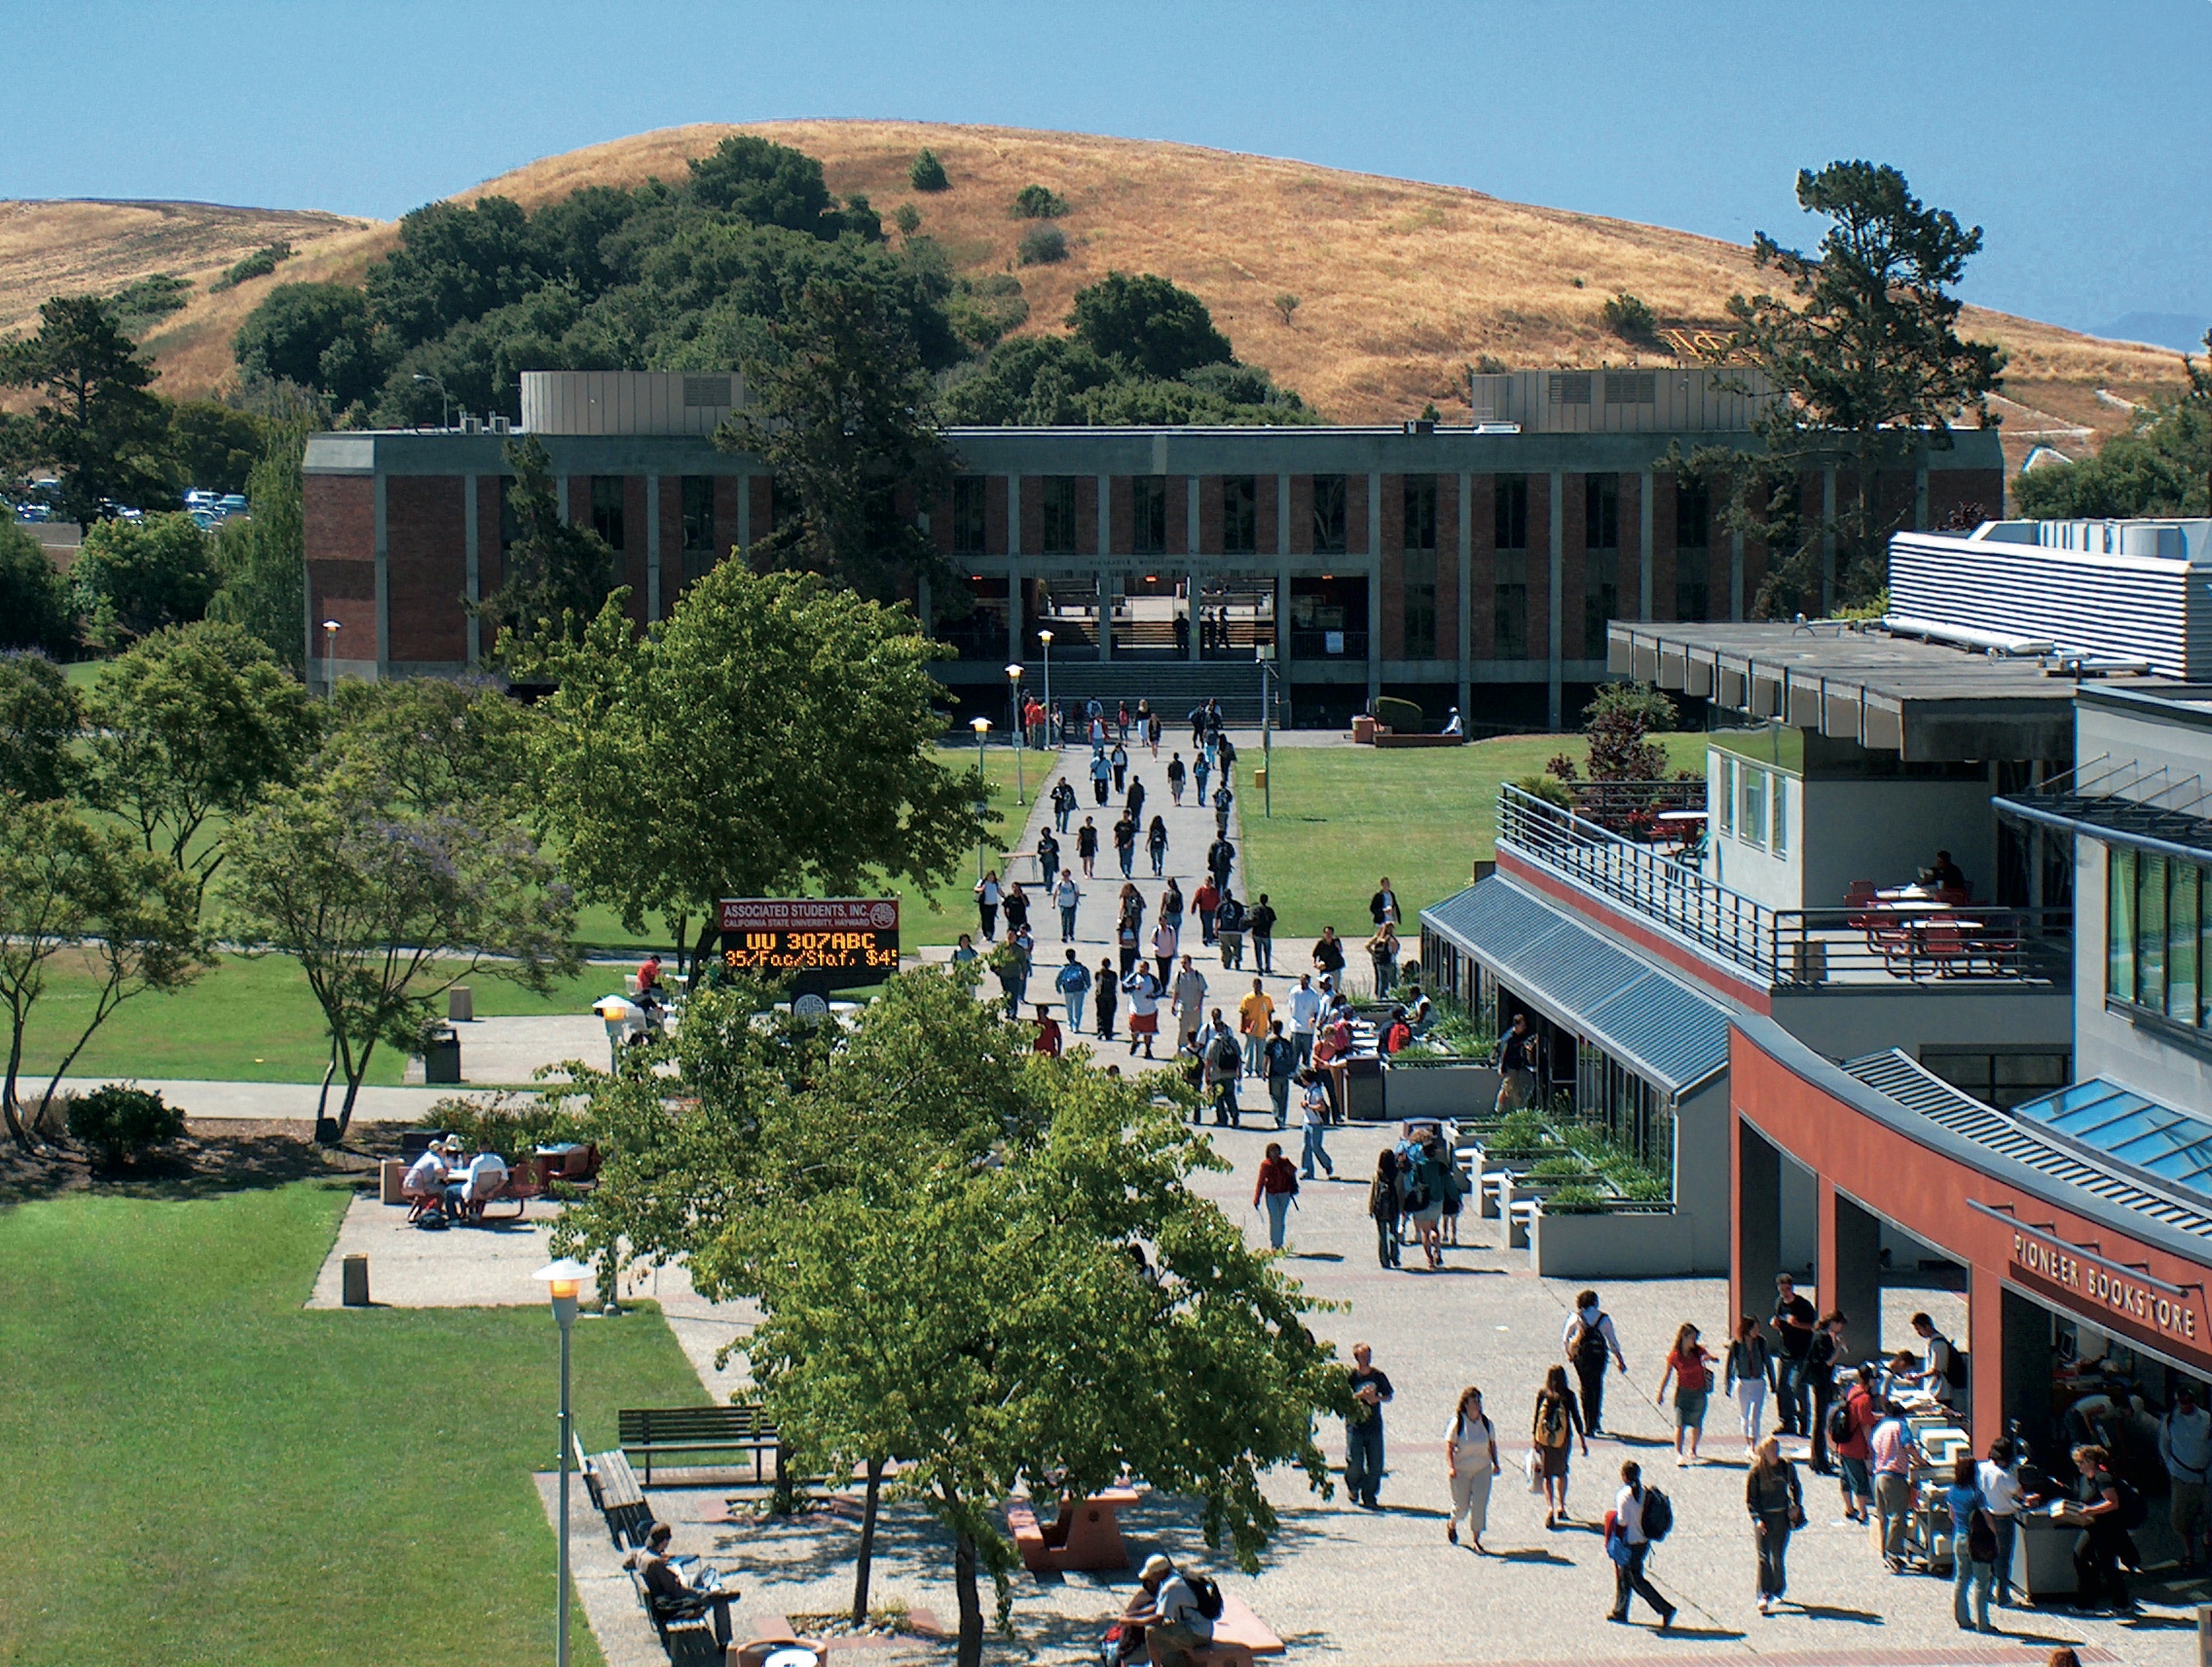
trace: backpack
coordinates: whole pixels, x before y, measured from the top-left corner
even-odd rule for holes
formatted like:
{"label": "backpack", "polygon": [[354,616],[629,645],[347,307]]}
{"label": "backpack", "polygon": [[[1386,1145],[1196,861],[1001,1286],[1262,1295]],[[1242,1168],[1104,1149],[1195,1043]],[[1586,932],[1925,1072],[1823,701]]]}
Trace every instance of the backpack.
{"label": "backpack", "polygon": [[1183,1577],[1192,1590],[1199,1614],[1209,1620],[1218,1619],[1223,1612],[1224,1606],[1222,1595],[1216,1582],[1205,1576],[1186,1574]]}
{"label": "backpack", "polygon": [[1674,1526],[1674,1512],[1671,1500],[1659,1488],[1647,1485],[1643,1490],[1641,1518],[1644,1537],[1654,1545],[1666,1537]]}
{"label": "backpack", "polygon": [[1998,1543],[1994,1523],[1985,1509],[1978,1506],[1971,1513],[1967,1536],[1968,1558],[1972,1562],[1991,1563],[1997,1561]]}
{"label": "backpack", "polygon": [[[1598,1325],[1585,1323],[1578,1317],[1576,1321],[1576,1332],[1567,1350],[1571,1357],[1583,1361],[1594,1359],[1603,1365],[1608,1352],[1603,1332]],[[1601,1314],[1601,1323],[1604,1316]]]}
{"label": "backpack", "polygon": [[1208,1060],[1216,1070],[1227,1071],[1235,1069],[1241,1061],[1241,1051],[1234,1038],[1226,1034],[1217,1034],[1208,1051]]}
{"label": "backpack", "polygon": [[1847,1397],[1839,1396],[1832,1401],[1826,1416],[1826,1436],[1829,1443],[1839,1445],[1853,1439],[1854,1423]]}
{"label": "backpack", "polygon": [[1538,1424],[1538,1432],[1542,1445],[1549,1447],[1566,1445],[1568,1427],[1564,1402],[1557,1398],[1546,1396]]}

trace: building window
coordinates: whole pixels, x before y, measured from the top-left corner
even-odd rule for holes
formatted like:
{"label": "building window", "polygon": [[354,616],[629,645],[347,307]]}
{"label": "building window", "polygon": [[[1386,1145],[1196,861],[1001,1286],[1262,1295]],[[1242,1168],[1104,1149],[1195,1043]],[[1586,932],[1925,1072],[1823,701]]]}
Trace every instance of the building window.
{"label": "building window", "polygon": [[1788,829],[1789,778],[1778,772],[1772,776],[1771,851],[1778,858],[1786,858],[1788,851]]}
{"label": "building window", "polygon": [[625,481],[623,477],[592,476],[590,486],[591,523],[593,529],[614,551],[625,549],[624,502]]}
{"label": "building window", "polygon": [[1553,405],[1590,405],[1592,396],[1592,380],[1589,373],[1553,373],[1549,380],[1549,400]]}
{"label": "building window", "polygon": [[1403,655],[1409,659],[1431,659],[1437,656],[1437,555],[1434,549],[1408,549],[1403,556]]}
{"label": "building window", "polygon": [[2071,1079],[2072,1056],[2065,1052],[1925,1048],[1919,1062],[1936,1077],[1984,1103],[2004,1110],[2046,1096],[2065,1088]]}
{"label": "building window", "polygon": [[1527,658],[1528,619],[1527,584],[1522,582],[1501,583],[1494,586],[1493,622],[1496,658],[1518,660]]}
{"label": "building window", "polygon": [[703,575],[718,557],[715,516],[715,481],[713,477],[686,476],[680,480],[682,570],[685,582],[690,582]]}
{"label": "building window", "polygon": [[1585,659],[1605,659],[1607,652],[1607,624],[1618,612],[1618,587],[1615,581],[1586,577],[1584,591]]}
{"label": "building window", "polygon": [[1526,475],[1502,475],[1494,479],[1494,548],[1501,550],[1522,550],[1528,547],[1529,499],[1529,483]]}
{"label": "building window", "polygon": [[1710,545],[1710,490],[1704,481],[1677,481],[1675,499],[1675,542],[1678,548],[1704,549]]}
{"label": "building window", "polygon": [[1738,765],[1739,797],[1737,827],[1742,841],[1763,847],[1767,841],[1768,776],[1765,770],[1747,765]]}
{"label": "building window", "polygon": [[1051,555],[1075,553],[1077,524],[1076,498],[1077,478],[1070,476],[1044,477],[1041,500],[1043,525],[1041,553]]}
{"label": "building window", "polygon": [[1256,476],[1225,476],[1222,482],[1223,503],[1222,548],[1225,554],[1253,554],[1257,552],[1257,489]]}
{"label": "building window", "polygon": [[2207,945],[2206,892],[2212,885],[2212,869],[2183,860],[2113,845],[2107,855],[2107,995],[2111,1001],[2195,1029],[2212,1028],[2212,1000],[2207,999],[2203,970],[2212,963],[2212,945]]}
{"label": "building window", "polygon": [[1437,549],[1437,478],[1433,475],[1407,475],[1403,482],[1403,526],[1402,548],[1409,551]]}
{"label": "building window", "polygon": [[1733,835],[1735,829],[1736,759],[1732,754],[1723,751],[1718,754],[1718,803],[1720,830],[1723,834]]}
{"label": "building window", "polygon": [[1139,475],[1132,479],[1132,500],[1133,510],[1132,548],[1134,553],[1142,555],[1164,554],[1166,549],[1167,481],[1163,475]]}
{"label": "building window", "polygon": [[956,476],[952,484],[951,546],[954,555],[978,556],[986,553],[987,532],[987,480],[980,476]]}
{"label": "building window", "polygon": [[1585,477],[1585,542],[1588,549],[1617,550],[1619,546],[1619,488],[1617,476],[1592,474]]}
{"label": "building window", "polygon": [[1347,496],[1346,476],[1339,475],[1315,475],[1311,480],[1313,547],[1314,553],[1342,553],[1346,550]]}
{"label": "building window", "polygon": [[1705,549],[1678,549],[1677,553],[1676,601],[1676,620],[1688,622],[1705,621],[1710,615],[1710,555]]}
{"label": "building window", "polygon": [[1656,392],[1655,372],[1607,372],[1604,377],[1604,402],[1609,405],[1634,404],[1654,404]]}

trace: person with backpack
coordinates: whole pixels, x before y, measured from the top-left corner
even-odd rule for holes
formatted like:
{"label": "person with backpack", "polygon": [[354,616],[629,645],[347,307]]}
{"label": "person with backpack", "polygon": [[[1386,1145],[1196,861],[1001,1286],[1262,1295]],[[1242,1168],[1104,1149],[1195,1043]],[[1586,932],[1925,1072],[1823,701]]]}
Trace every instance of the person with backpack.
{"label": "person with backpack", "polygon": [[1268,893],[1262,893],[1246,914],[1246,932],[1254,959],[1254,967],[1259,973],[1272,976],[1272,937],[1278,915],[1270,903]]}
{"label": "person with backpack", "polygon": [[1386,1271],[1401,1267],[1401,1255],[1396,1225],[1402,1206],[1402,1188],[1399,1157],[1393,1149],[1386,1147],[1379,1154],[1376,1173],[1371,1184],[1368,1202],[1368,1213],[1374,1222],[1377,1234],[1379,1265]]}
{"label": "person with backpack", "polygon": [[1205,1082],[1213,1094],[1216,1126],[1240,1128],[1240,1110],[1236,1092],[1242,1066],[1242,1051],[1235,1032],[1228,1023],[1219,1008],[1212,1012],[1211,1022],[1202,1038]]}
{"label": "person with backpack", "polygon": [[1114,794],[1125,794],[1128,759],[1125,748],[1118,738],[1109,759]]}
{"label": "person with backpack", "polygon": [[1531,1445],[1537,1460],[1547,1504],[1545,1526],[1548,1530],[1568,1519],[1567,1497],[1572,1443],[1579,1435],[1583,1456],[1588,1457],[1588,1438],[1575,1395],[1567,1386],[1566,1367],[1556,1364],[1548,1368],[1545,1384],[1536,1396],[1531,1425]]}
{"label": "person with backpack", "polygon": [[1757,1444],[1747,1476],[1747,1505],[1752,1521],[1757,1554],[1757,1601],[1760,1614],[1771,1614],[1773,1606],[1784,1598],[1787,1585],[1786,1552],[1791,1532],[1806,1522],[1802,1494],[1794,1464],[1781,1454],[1779,1438],[1769,1435]]}
{"label": "person with backpack", "polygon": [[1480,1389],[1472,1386],[1465,1388],[1445,1432],[1445,1441],[1451,1507],[1447,1531],[1448,1542],[1457,1545],[1460,1518],[1467,1521],[1471,1547],[1477,1555],[1490,1555],[1482,1540],[1493,1481],[1501,1471],[1494,1426],[1484,1413]]}
{"label": "person with backpack", "polygon": [[[1298,1069],[1295,1049],[1284,1034],[1281,1020],[1272,1020],[1268,1037],[1261,1045],[1261,1074],[1266,1084],[1278,1130],[1287,1127],[1290,1092]],[[1312,1160],[1309,1151],[1304,1161],[1309,1170]]]}
{"label": "person with backpack", "polygon": [[1154,1058],[1154,1041],[1159,1029],[1158,1007],[1161,990],[1150,966],[1139,963],[1133,972],[1121,980],[1122,988],[1130,995],[1130,1011],[1128,1022],[1130,1056],[1135,1056],[1141,1043],[1146,1059]]}
{"label": "person with backpack", "polygon": [[1156,814],[1152,819],[1147,832],[1146,846],[1153,875],[1157,878],[1162,875],[1169,843],[1168,832],[1162,815]]}
{"label": "person with backpack", "polygon": [[1065,963],[1054,977],[1054,986],[1062,997],[1067,1017],[1067,1029],[1072,1034],[1080,1034],[1083,1024],[1083,1015],[1091,981],[1090,973],[1078,958],[1076,949],[1070,948],[1065,951]]}
{"label": "person with backpack", "polygon": [[2182,1546],[2183,1567],[2195,1568],[2199,1546],[2212,1547],[2212,1537],[2206,1534],[2207,1478],[2212,1469],[2212,1416],[2199,1403],[2195,1387],[2185,1379],[2176,1387],[2174,1403],[2159,1423],[2158,1451],[2169,1479],[2169,1522]]}
{"label": "person with backpack", "polygon": [[1669,1380],[1676,1384],[1675,1405],[1677,1427],[1675,1443],[1677,1468],[1698,1463],[1703,1421],[1709,1403],[1712,1354],[1701,1343],[1699,1327],[1685,1321],[1678,1329],[1675,1342],[1667,1356],[1654,1404],[1665,1407]]}
{"label": "person with backpack", "polygon": [[1093,1005],[1099,1040],[1106,1041],[1114,1040],[1120,980],[1110,959],[1102,959],[1093,981],[1094,1000]]}
{"label": "person with backpack", "polygon": [[1053,891],[1053,900],[1060,915],[1063,944],[1072,944],[1076,941],[1077,915],[1082,894],[1070,871],[1062,869],[1059,880]]}
{"label": "person with backpack", "polygon": [[1069,821],[1079,802],[1078,796],[1064,775],[1056,783],[1051,794],[1051,803],[1057,831],[1062,834],[1069,832]]}
{"label": "person with backpack", "polygon": [[1202,748],[1196,753],[1191,772],[1197,802],[1202,806],[1207,802],[1207,781],[1212,772],[1212,765],[1208,757]]}
{"label": "person with backpack", "polygon": [[1752,1315],[1741,1315],[1735,1335],[1725,1353],[1724,1388],[1737,1404],[1748,1456],[1759,1450],[1764,1405],[1771,1385],[1772,1365],[1768,1349]]}
{"label": "person with backpack", "polygon": [[1648,1488],[1641,1482],[1641,1467],[1635,1461],[1626,1461],[1620,1470],[1622,1485],[1604,1524],[1604,1542],[1608,1556],[1615,1566],[1615,1598],[1608,1619],[1619,1624],[1628,1622],[1632,1594],[1640,1597],[1660,1615],[1659,1630],[1669,1630],[1677,1612],[1649,1581],[1644,1572],[1650,1546],[1671,1532],[1673,1514],[1671,1503],[1657,1488]]}
{"label": "person with backpack", "polygon": [[1992,1633],[1989,1611],[1998,1544],[1997,1531],[1978,1482],[1976,1462],[1971,1454],[1961,1454],[1953,1463],[1953,1479],[1943,1493],[1953,1529],[1954,1587],[1954,1616],[1959,1629]]}
{"label": "person with backpack", "polygon": [[1265,1206],[1269,1222],[1271,1247],[1280,1251],[1284,1246],[1287,1214],[1299,1192],[1299,1180],[1296,1170],[1284,1155],[1280,1143],[1269,1142],[1260,1167],[1254,1197],[1254,1208]]}
{"label": "person with backpack", "polygon": [[1433,1135],[1418,1147],[1413,1158],[1412,1181],[1406,1201],[1407,1213],[1417,1230],[1427,1266],[1434,1271],[1445,1266],[1441,1239],[1441,1220],[1447,1201],[1461,1181],[1454,1155],[1440,1135]]}
{"label": "person with backpack", "polygon": [[1221,897],[1216,911],[1216,941],[1223,968],[1231,970],[1241,970],[1245,912],[1243,905],[1229,891],[1225,878],[1220,886]]}
{"label": "person with backpack", "polygon": [[1088,769],[1096,805],[1102,807],[1107,805],[1113,771],[1103,750],[1098,747],[1099,731],[1094,721],[1093,729],[1094,755]]}
{"label": "person with backpack", "polygon": [[1846,1521],[1864,1524],[1870,1521],[1875,1492],[1871,1477],[1871,1433],[1878,1420],[1873,1393],[1874,1377],[1871,1368],[1862,1364],[1845,1393],[1836,1399],[1829,1416],[1828,1434],[1840,1473],[1840,1489]]}
{"label": "person with backpack", "polygon": [[2073,1554],[2080,1593],[2079,1606],[2084,1610],[2107,1607],[2116,1613],[2132,1613],[2135,1607],[2120,1570],[2120,1562],[2136,1560],[2130,1534],[2146,1517],[2140,1494],[2117,1475],[2106,1448],[2091,1443],[2074,1448],[2071,1457],[2081,1476],[2076,1503],[2069,1506],[2062,1520],[2083,1531]]}
{"label": "person with backpack", "polygon": [[1300,1116],[1303,1144],[1301,1169],[1302,1179],[1316,1179],[1315,1165],[1325,1170],[1331,1179],[1335,1178],[1333,1162],[1325,1146],[1325,1133],[1329,1119],[1330,1104],[1327,1085],[1320,1075],[1309,1068],[1300,1067],[1294,1079],[1300,1090]]}
{"label": "person with backpack", "polygon": [[1956,1412],[1964,1396],[1967,1379],[1967,1363],[1964,1355],[1951,1341],[1937,1330],[1927,1313],[1916,1313],[1910,1319],[1911,1327],[1926,1346],[1927,1365],[1920,1374],[1921,1385],[1948,1411]]}
{"label": "person with backpack", "polygon": [[1812,1443],[1809,1466],[1816,1475],[1828,1476],[1836,1472],[1830,1454],[1832,1408],[1836,1398],[1835,1369],[1842,1354],[1846,1318],[1840,1311],[1831,1311],[1821,1319],[1806,1360],[1812,1410]]}
{"label": "person with backpack", "polygon": [[1151,1660],[1164,1667],[1186,1667],[1212,1643],[1215,1623],[1224,1606],[1216,1583],[1202,1576],[1181,1574],[1167,1557],[1155,1553],[1140,1570],[1139,1587],[1149,1596],[1150,1604],[1124,1611],[1121,1626],[1142,1628],[1144,1645]]}
{"label": "person with backpack", "polygon": [[1602,1311],[1596,1290],[1583,1290],[1575,1297],[1575,1309],[1562,1331],[1567,1360],[1579,1379],[1582,1416],[1589,1435],[1602,1435],[1605,1368],[1608,1352],[1624,1376],[1628,1372],[1627,1364],[1609,1316]]}

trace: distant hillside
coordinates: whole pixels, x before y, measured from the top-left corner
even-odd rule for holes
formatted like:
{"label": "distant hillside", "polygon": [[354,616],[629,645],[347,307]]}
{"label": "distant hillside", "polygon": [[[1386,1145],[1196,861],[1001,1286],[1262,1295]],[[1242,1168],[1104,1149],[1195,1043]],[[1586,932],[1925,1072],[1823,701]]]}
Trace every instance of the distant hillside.
{"label": "distant hillside", "polygon": [[[907,202],[958,265],[972,271],[1015,270],[1032,304],[1028,331],[1059,330],[1074,291],[1110,269],[1158,273],[1202,296],[1239,353],[1340,422],[1395,422],[1433,400],[1450,418],[1464,365],[1489,354],[1512,366],[1665,362],[1665,354],[1632,349],[1604,329],[1601,306],[1619,289],[1641,296],[1668,326],[1720,329],[1726,296],[1759,282],[1745,247],[1662,228],[1521,204],[1469,191],[1176,144],[982,127],[855,121],[797,121],[664,130],[542,160],[461,194],[463,201],[498,192],[532,206],[584,186],[679,177],[728,131],[756,131],[822,159],[832,191],[866,194],[886,218]],[[276,236],[303,251],[277,274],[219,296],[201,293],[150,340],[172,394],[204,393],[231,374],[229,335],[273,282],[357,276],[395,235],[391,224],[182,204],[0,204],[0,330],[24,317],[53,290],[119,287],[132,277],[163,270],[208,276]],[[1965,327],[2009,349],[2008,433],[2108,431],[2125,416],[2098,388],[2133,399],[2179,378],[2175,355],[2140,344],[2104,341],[2007,315],[1970,309]],[[1034,182],[1065,199],[1068,258],[1056,266],[1015,267],[1021,222],[1008,212],[1017,191]],[[911,191],[906,169],[925,144],[941,158],[953,186],[936,195]],[[1282,293],[1299,297],[1287,322],[1273,303]]]}

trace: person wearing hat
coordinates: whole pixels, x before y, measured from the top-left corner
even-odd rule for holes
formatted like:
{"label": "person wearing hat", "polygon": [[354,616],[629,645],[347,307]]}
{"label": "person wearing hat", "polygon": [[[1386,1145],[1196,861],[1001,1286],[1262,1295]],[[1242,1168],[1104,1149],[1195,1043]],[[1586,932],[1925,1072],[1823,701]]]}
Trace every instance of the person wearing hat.
{"label": "person wearing hat", "polygon": [[1140,1572],[1139,1584],[1148,1601],[1141,1610],[1133,1605],[1124,1617],[1124,1626],[1142,1627],[1149,1659],[1161,1667],[1183,1667],[1192,1660],[1192,1653],[1212,1642],[1214,1622],[1202,1612],[1194,1586],[1177,1572],[1170,1558],[1156,1553],[1147,1560]]}
{"label": "person wearing hat", "polygon": [[442,1206],[448,1219],[455,1222],[465,1219],[470,1193],[469,1180],[469,1167],[461,1162],[466,1151],[466,1145],[457,1135],[450,1135],[438,1145],[445,1164],[445,1182],[442,1189]]}
{"label": "person wearing hat", "polygon": [[442,1196],[450,1175],[442,1141],[431,1141],[418,1156],[406,1171],[401,1184],[402,1197],[420,1212],[422,1218],[440,1213]]}

